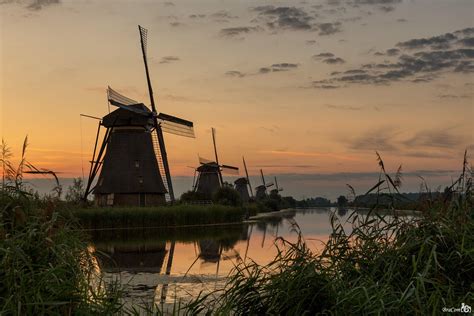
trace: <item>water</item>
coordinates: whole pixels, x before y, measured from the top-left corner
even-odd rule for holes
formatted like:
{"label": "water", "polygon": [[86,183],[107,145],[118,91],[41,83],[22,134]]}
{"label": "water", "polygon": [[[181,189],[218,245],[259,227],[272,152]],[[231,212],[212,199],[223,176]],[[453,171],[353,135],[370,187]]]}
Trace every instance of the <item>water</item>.
{"label": "water", "polygon": [[[155,228],[109,231],[95,231],[91,233],[93,243],[92,248],[100,262],[103,275],[108,280],[118,280],[124,288],[126,305],[156,303],[168,308],[177,300],[188,301],[201,293],[209,293],[222,288],[225,284],[227,275],[239,261],[250,259],[262,265],[269,263],[275,257],[277,250],[274,244],[276,237],[281,237],[291,241],[296,241],[295,223],[299,228],[310,248],[315,251],[320,250],[331,232],[330,213],[336,212],[341,221],[345,223],[349,212],[326,208],[316,209],[297,210],[282,217],[262,219],[257,222],[233,225],[218,225],[203,227],[184,227],[171,229]],[[350,224],[346,222],[345,227],[350,228]]]}

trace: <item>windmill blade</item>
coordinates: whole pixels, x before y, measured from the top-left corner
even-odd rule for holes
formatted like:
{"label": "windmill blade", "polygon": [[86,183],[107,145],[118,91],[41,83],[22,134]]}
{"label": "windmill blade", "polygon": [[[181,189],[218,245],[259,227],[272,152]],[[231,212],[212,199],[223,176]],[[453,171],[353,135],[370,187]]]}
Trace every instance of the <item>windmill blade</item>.
{"label": "windmill blade", "polygon": [[121,94],[114,90],[109,86],[108,85],[107,94],[109,102],[113,101],[121,104],[122,105],[129,105],[138,104],[139,102],[129,98]]}
{"label": "windmill blade", "polygon": [[165,132],[186,137],[195,138],[193,126],[193,122],[182,119],[168,114],[160,113],[157,117],[160,123],[163,132]]}
{"label": "windmill blade", "polygon": [[237,167],[226,165],[221,165],[220,167],[222,172],[227,174],[231,174],[238,175],[239,173],[239,168]]}
{"label": "windmill blade", "polygon": [[264,185],[267,187],[268,188],[274,185],[274,183],[268,183]]}
{"label": "windmill blade", "polygon": [[143,103],[140,103],[121,94],[114,90],[109,86],[107,90],[108,99],[109,103],[120,108],[142,115],[146,116],[150,116],[151,112],[143,110],[145,107]]}
{"label": "windmill blade", "polygon": [[198,156],[199,162],[201,164],[215,163],[214,161]]}

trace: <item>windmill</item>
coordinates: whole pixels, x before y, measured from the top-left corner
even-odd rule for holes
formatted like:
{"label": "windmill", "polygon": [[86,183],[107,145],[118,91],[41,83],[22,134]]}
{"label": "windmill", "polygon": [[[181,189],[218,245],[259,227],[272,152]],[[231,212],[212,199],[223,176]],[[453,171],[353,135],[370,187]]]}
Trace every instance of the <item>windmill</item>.
{"label": "windmill", "polygon": [[267,194],[267,188],[268,188],[274,185],[273,183],[266,183],[265,180],[264,176],[263,171],[261,168],[260,170],[262,182],[262,185],[260,185],[257,187],[256,188],[256,199],[264,199]]}
{"label": "windmill", "polygon": [[[174,201],[174,194],[164,140],[163,132],[194,138],[193,123],[189,121],[170,115],[162,113],[157,114],[148,68],[146,51],[147,37],[147,30],[139,26],[141,45],[151,105],[151,110],[143,104],[122,95],[108,86],[107,93],[109,103],[118,108],[102,118],[99,122],[88,181],[85,192],[85,199],[93,190],[96,200],[96,204],[100,206],[111,205],[132,205],[137,206],[156,205]],[[101,126],[105,128],[105,132],[101,145],[97,148]],[[97,185],[92,189],[92,183],[99,173]]]}
{"label": "windmill", "polygon": [[275,188],[271,190],[270,194],[279,194],[279,192],[283,191],[283,188],[281,187],[279,187],[276,176],[274,178],[275,184]]}
{"label": "windmill", "polygon": [[231,166],[227,165],[223,165],[219,164],[218,154],[217,150],[215,133],[215,129],[212,127],[212,135],[215,157],[215,161],[205,159],[200,157],[199,160],[200,166],[196,170],[198,174],[196,182],[194,187],[194,191],[204,194],[206,197],[211,198],[214,193],[221,187],[224,185],[222,174],[224,172],[234,174],[238,174],[238,167]]}
{"label": "windmill", "polygon": [[246,177],[242,177],[237,179],[234,181],[235,187],[235,189],[239,192],[241,199],[244,203],[247,203],[250,199],[248,187],[250,189],[250,193],[253,199],[253,194],[252,189],[249,178],[246,164],[244,156],[243,158],[242,156],[244,168],[245,169]]}

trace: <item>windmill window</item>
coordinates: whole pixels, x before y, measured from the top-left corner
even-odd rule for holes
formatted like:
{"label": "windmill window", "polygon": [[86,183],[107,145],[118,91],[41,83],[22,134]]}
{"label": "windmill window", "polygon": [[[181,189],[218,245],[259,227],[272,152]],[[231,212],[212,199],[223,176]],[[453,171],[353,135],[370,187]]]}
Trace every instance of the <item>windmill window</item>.
{"label": "windmill window", "polygon": [[135,163],[135,168],[139,168],[140,167],[140,163],[139,160],[136,160]]}
{"label": "windmill window", "polygon": [[138,177],[138,180],[139,184],[143,184],[143,177],[139,176],[141,177]]}
{"label": "windmill window", "polygon": [[112,194],[108,194],[107,197],[107,205],[112,206],[114,203],[114,193],[110,193]]}
{"label": "windmill window", "polygon": [[98,182],[98,184],[100,187],[103,183],[103,178],[100,178]]}

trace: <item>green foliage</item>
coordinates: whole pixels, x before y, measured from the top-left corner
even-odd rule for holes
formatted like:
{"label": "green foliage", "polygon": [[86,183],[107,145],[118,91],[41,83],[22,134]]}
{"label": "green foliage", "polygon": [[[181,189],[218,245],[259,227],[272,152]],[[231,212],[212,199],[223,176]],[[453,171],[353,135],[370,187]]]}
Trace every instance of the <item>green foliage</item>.
{"label": "green foliage", "polygon": [[73,179],[73,185],[68,187],[66,194],[66,198],[65,196],[66,201],[75,204],[80,204],[83,200],[85,191],[84,186],[82,179],[78,177]]}
{"label": "green foliage", "polygon": [[213,194],[213,202],[217,204],[223,205],[234,206],[238,206],[242,205],[242,203],[240,195],[235,189],[229,186],[224,186],[220,188]]}
{"label": "green foliage", "polygon": [[181,195],[180,200],[181,203],[185,203],[197,201],[204,201],[208,200],[208,199],[204,193],[193,191],[190,190],[190,191],[185,192]]}
{"label": "green foliage", "polygon": [[246,213],[246,209],[242,207],[235,207],[220,205],[193,205],[177,204],[179,205],[155,207],[125,207],[121,208],[117,207],[103,208],[96,207],[92,208],[73,208],[61,211],[64,216],[78,219],[82,226],[89,228],[111,228],[124,227],[128,228],[139,227],[169,227],[187,225],[199,225],[223,223],[241,222]]}
{"label": "green foliage", "polygon": [[112,284],[107,288],[96,269],[95,259],[92,253],[88,251],[86,244],[76,230],[55,211],[57,205],[53,203],[44,203],[40,209],[40,203],[27,196],[9,190],[3,192],[0,202],[1,217],[0,230],[0,314],[11,315],[112,314],[119,310],[120,306],[118,302],[119,297],[117,288]]}

